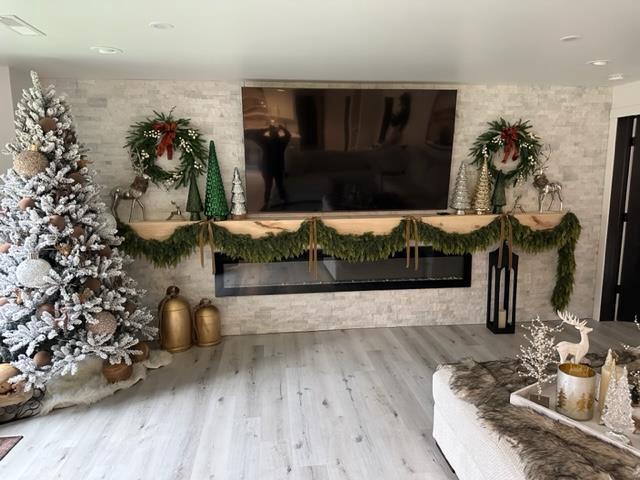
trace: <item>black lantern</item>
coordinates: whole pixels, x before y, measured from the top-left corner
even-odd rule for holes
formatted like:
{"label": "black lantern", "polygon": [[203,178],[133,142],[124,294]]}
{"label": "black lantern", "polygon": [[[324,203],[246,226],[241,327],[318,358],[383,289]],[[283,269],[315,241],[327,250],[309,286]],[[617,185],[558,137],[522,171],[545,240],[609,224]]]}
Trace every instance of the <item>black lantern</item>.
{"label": "black lantern", "polygon": [[501,247],[489,253],[487,310],[486,327],[496,334],[515,333],[518,260],[518,255],[512,252],[509,243],[504,241]]}

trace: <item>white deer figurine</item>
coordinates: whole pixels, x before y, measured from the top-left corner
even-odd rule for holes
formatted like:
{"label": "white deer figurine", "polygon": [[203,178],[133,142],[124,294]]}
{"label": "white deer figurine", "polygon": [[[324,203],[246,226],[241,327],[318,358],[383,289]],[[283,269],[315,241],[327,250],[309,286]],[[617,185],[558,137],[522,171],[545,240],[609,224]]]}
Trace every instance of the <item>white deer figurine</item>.
{"label": "white deer figurine", "polygon": [[562,312],[558,311],[557,314],[563,323],[574,326],[580,333],[581,337],[579,343],[573,343],[565,341],[559,342],[556,347],[560,357],[560,364],[564,363],[569,356],[573,356],[572,363],[579,364],[583,358],[587,353],[589,349],[589,343],[588,334],[594,330],[586,326],[587,322],[586,320],[581,321],[574,315],[566,311]]}

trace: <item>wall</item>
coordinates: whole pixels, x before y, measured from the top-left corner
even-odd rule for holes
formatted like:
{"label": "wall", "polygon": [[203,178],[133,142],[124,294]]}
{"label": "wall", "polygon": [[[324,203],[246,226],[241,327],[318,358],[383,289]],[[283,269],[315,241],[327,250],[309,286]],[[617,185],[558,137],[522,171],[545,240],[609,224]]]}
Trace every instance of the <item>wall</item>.
{"label": "wall", "polygon": [[[453,170],[464,160],[473,141],[486,127],[486,122],[501,116],[511,120],[530,119],[536,131],[554,150],[548,176],[565,185],[565,204],[577,214],[584,226],[577,252],[578,271],[571,308],[579,315],[590,315],[593,308],[595,265],[594,260],[598,246],[611,95],[609,88],[464,85],[459,88]],[[228,194],[234,166],[243,167],[243,156],[240,84],[236,82],[180,81],[122,81],[56,80],[59,92],[67,92],[78,124],[79,137],[91,150],[98,181],[108,187],[130,183],[133,175],[123,145],[127,127],[155,110],[166,111],[176,105],[176,115],[189,118],[207,137],[215,140]],[[215,300],[224,317],[223,334],[403,325],[483,323],[485,316],[486,290],[486,254],[474,255],[472,288],[458,289],[357,292],[226,298]],[[213,279],[208,269],[202,270],[196,255],[175,268],[155,270],[145,261],[136,261],[131,268],[132,275],[149,291],[148,302],[154,309],[168,285],[175,283],[194,301],[214,295]],[[548,302],[555,279],[556,252],[533,256],[521,254],[518,300],[518,314],[521,321],[539,313],[545,319],[554,315]],[[172,198],[184,203],[187,190],[167,193],[154,188],[144,199],[150,218],[162,219],[168,215]],[[534,188],[528,184],[522,188],[524,208],[535,210]],[[387,83],[370,87],[390,88]],[[392,86],[415,88],[414,84]],[[334,84],[346,87],[360,85]]]}
{"label": "wall", "polygon": [[22,89],[27,87],[30,83],[28,72],[3,65],[0,65],[0,171],[3,172],[12,165],[12,157],[7,154],[3,154],[5,144],[9,143],[15,137],[14,114],[17,102],[21,97]]}

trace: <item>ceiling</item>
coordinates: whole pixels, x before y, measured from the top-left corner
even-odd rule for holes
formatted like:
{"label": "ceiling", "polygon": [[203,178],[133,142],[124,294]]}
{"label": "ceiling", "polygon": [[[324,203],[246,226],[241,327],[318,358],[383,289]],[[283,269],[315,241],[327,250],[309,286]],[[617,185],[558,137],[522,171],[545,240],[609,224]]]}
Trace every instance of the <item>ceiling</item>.
{"label": "ceiling", "polygon": [[[0,24],[0,63],[21,68],[33,68],[50,77],[205,79],[254,79],[482,83],[514,83],[580,85],[609,85],[608,75],[623,72],[625,82],[640,80],[640,0],[209,0],[94,0],[1,0],[0,13],[17,15],[47,35],[22,37]],[[121,48],[122,54],[100,55],[89,48],[103,45]],[[148,27],[153,20],[175,24],[172,30],[159,30]],[[603,58],[611,61],[605,67],[594,67],[585,62]],[[560,42],[560,37],[571,34],[582,35],[580,41]]]}

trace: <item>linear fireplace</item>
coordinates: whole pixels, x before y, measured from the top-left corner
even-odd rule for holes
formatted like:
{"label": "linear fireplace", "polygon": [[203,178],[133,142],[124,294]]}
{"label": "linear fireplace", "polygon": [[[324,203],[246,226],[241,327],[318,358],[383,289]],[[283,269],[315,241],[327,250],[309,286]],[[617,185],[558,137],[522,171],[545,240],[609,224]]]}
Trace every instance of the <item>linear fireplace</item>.
{"label": "linear fireplace", "polygon": [[410,269],[405,267],[406,253],[402,251],[390,258],[384,260],[359,263],[352,263],[318,252],[317,277],[308,271],[308,255],[280,261],[261,263],[252,263],[234,260],[221,253],[215,255],[216,268],[215,285],[216,297],[346,291],[469,287],[471,283],[472,256],[468,254],[460,255],[446,255],[429,247],[419,247],[418,269],[414,269],[414,260],[412,256]]}

